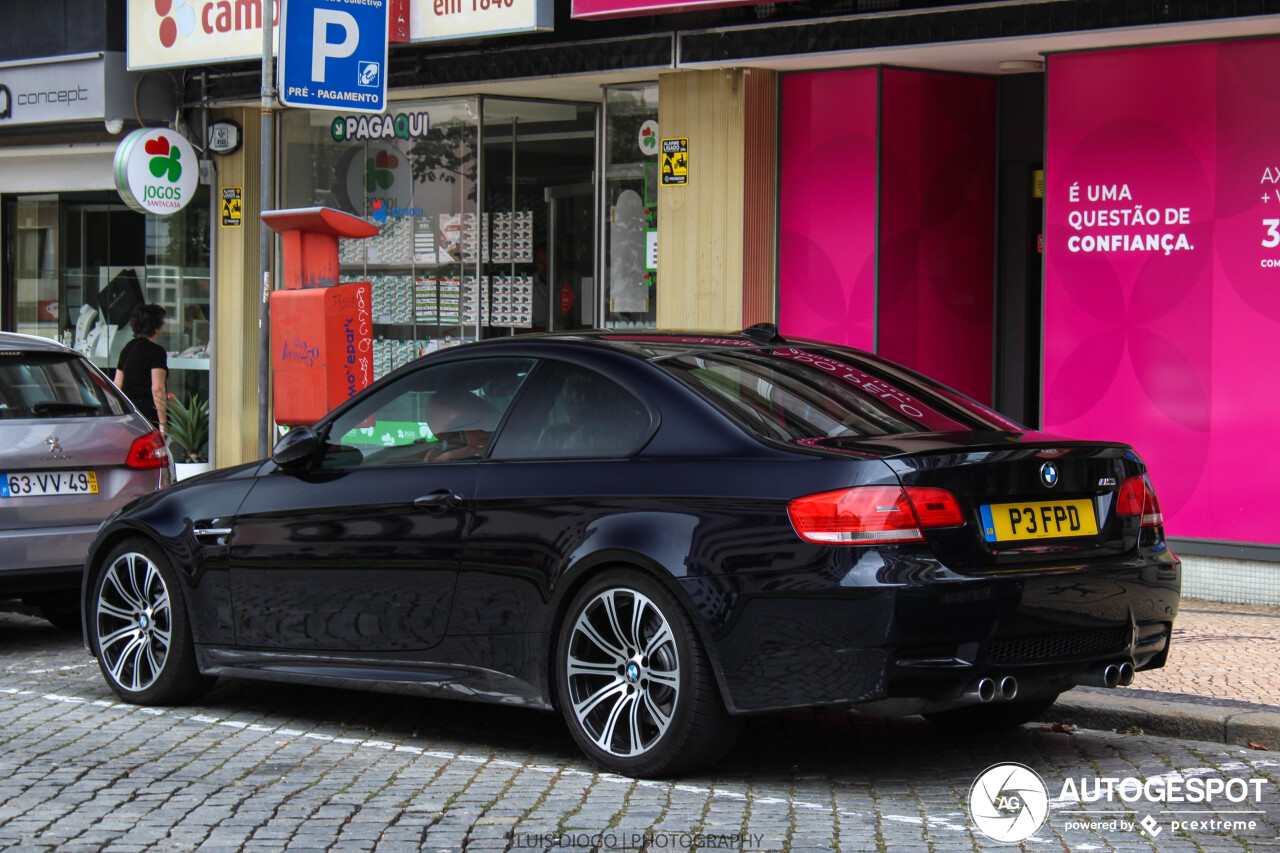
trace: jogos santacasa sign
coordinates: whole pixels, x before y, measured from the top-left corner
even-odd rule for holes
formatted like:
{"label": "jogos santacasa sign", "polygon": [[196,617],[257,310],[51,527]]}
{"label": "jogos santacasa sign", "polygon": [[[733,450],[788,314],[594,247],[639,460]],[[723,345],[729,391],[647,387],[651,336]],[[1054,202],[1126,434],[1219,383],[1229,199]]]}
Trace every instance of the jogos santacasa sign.
{"label": "jogos santacasa sign", "polygon": [[123,201],[136,212],[169,215],[183,209],[193,197],[198,183],[198,166],[194,149],[181,134],[166,128],[140,128],[126,136],[116,150],[113,173],[116,187]]}

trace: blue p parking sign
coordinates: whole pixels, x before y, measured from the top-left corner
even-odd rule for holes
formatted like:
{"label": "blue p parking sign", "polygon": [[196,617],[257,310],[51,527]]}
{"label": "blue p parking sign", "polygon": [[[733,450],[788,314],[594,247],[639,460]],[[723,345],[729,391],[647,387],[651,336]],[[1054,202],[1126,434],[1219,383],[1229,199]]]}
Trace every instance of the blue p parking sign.
{"label": "blue p parking sign", "polygon": [[388,47],[389,0],[284,0],[281,13],[280,54],[280,101],[287,106],[375,113],[384,112],[386,103],[386,70]]}

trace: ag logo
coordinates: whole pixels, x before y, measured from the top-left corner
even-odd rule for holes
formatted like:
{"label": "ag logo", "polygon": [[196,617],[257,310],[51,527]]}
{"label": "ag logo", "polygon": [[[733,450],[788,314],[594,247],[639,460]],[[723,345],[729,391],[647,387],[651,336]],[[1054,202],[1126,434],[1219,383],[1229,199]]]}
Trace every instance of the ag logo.
{"label": "ag logo", "polygon": [[968,804],[970,815],[980,832],[995,842],[1011,844],[1021,842],[1035,834],[1045,822],[1048,812],[1048,794],[1045,784],[1039,775],[1024,765],[1013,763],[993,765],[976,778],[970,791]]}

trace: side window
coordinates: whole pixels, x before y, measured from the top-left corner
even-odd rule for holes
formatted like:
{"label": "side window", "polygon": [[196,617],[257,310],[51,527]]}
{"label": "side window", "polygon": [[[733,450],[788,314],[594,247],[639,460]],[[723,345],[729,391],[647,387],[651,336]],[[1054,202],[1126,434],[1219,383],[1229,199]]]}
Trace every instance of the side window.
{"label": "side window", "polygon": [[637,398],[617,383],[591,370],[559,361],[546,361],[540,368],[507,423],[493,450],[492,459],[546,459],[626,456],[638,449],[650,433],[651,421],[649,412]]}
{"label": "side window", "polygon": [[328,446],[320,464],[323,469],[459,461],[482,457],[500,420],[535,363],[534,359],[486,358],[428,366],[401,377],[361,401],[333,422],[328,431]]}

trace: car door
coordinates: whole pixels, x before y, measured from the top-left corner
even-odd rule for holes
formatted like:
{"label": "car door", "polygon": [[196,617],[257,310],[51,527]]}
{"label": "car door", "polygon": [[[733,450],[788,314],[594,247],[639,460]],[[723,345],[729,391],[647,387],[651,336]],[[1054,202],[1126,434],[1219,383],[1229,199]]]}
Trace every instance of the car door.
{"label": "car door", "polygon": [[[655,415],[635,393],[592,368],[548,358],[529,381],[485,463],[479,467],[473,526],[466,541],[465,569],[458,578],[450,635],[522,634],[546,629],[548,592],[557,575],[589,541],[610,537],[612,520],[631,511],[655,517],[656,499],[644,494],[659,494],[661,475],[653,465],[642,471],[629,461],[654,432]],[[649,476],[655,479],[640,483],[636,478]],[[676,530],[667,524],[665,534]]]}
{"label": "car door", "polygon": [[478,464],[511,399],[534,364],[534,359],[482,358],[425,366],[372,389],[321,429],[327,444],[317,459],[298,467],[277,468],[261,475],[235,518],[230,575],[237,644],[242,647],[295,651],[408,652],[433,647],[443,636],[447,625],[463,542],[470,524]]}

